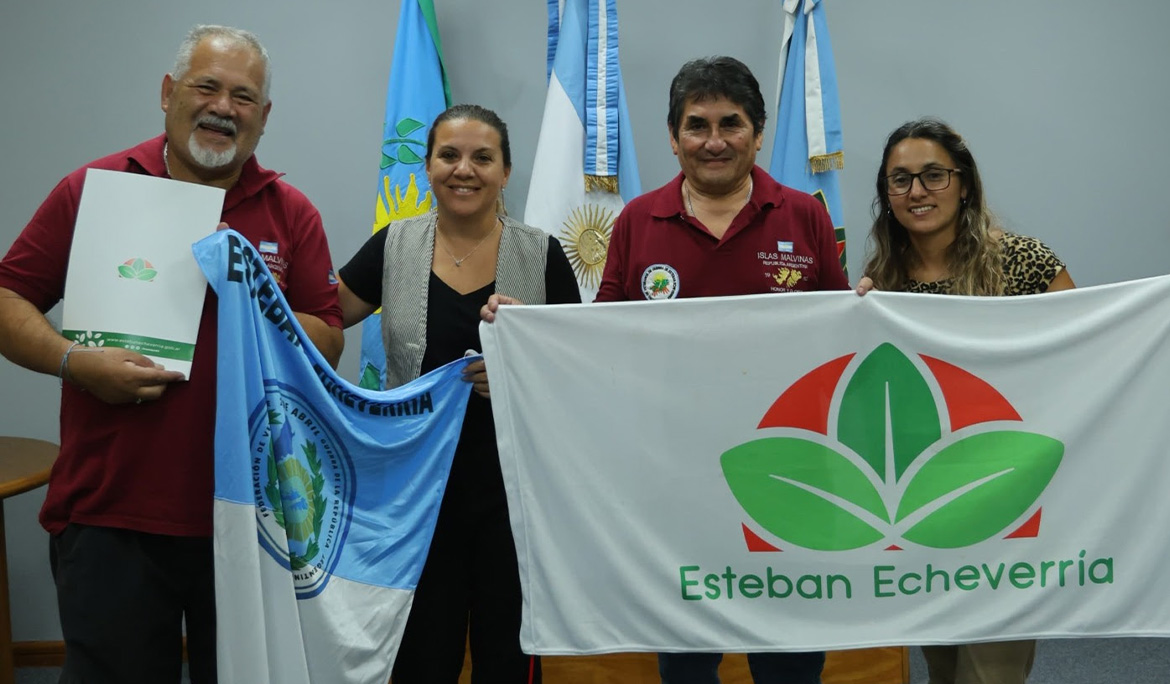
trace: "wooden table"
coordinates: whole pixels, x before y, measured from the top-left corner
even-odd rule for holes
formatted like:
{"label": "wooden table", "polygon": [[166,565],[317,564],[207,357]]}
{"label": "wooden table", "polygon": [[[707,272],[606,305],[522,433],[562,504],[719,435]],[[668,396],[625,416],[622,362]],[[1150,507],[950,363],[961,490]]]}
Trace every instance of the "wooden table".
{"label": "wooden table", "polygon": [[42,440],[10,437],[0,437],[0,684],[14,684],[14,666],[13,662],[6,547],[3,504],[3,499],[40,487],[48,482],[50,471],[58,452],[58,446]]}

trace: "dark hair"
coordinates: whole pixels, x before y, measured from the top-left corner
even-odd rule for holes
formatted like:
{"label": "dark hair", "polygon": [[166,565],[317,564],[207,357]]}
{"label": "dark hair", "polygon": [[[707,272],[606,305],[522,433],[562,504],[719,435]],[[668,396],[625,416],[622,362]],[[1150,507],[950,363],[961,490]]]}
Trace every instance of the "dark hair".
{"label": "dark hair", "polygon": [[956,179],[967,193],[960,206],[955,241],[946,249],[953,294],[998,295],[1003,293],[1002,257],[997,239],[991,234],[998,229],[997,221],[986,205],[981,179],[975,160],[964,139],[945,122],[934,118],[923,118],[905,123],[891,133],[886,141],[876,179],[876,195],[872,205],[874,218],[869,237],[870,253],[864,272],[873,279],[878,289],[899,290],[907,280],[910,259],[914,258],[908,232],[893,215],[886,185],[887,166],[894,147],[906,139],[921,139],[935,142],[949,154],[959,172]]}
{"label": "dark hair", "polygon": [[450,107],[435,118],[428,133],[426,148],[426,160],[430,159],[433,152],[436,130],[441,123],[452,120],[474,120],[485,124],[496,130],[499,135],[504,167],[511,169],[511,154],[507,126],[494,111],[475,104],[460,104]]}
{"label": "dark hair", "polygon": [[746,65],[733,57],[719,56],[692,60],[683,65],[670,84],[669,96],[668,125],[673,137],[678,138],[678,130],[686,104],[691,101],[700,101],[724,97],[744,109],[753,126],[753,133],[757,135],[763,132],[766,119],[765,107],[758,82]]}

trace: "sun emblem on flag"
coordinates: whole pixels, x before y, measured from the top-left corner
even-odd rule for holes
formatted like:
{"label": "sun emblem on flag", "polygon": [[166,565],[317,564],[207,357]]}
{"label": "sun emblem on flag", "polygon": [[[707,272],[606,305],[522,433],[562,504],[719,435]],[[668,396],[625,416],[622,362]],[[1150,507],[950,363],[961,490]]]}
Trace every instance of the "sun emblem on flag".
{"label": "sun emblem on flag", "polygon": [[415,175],[411,173],[405,193],[398,184],[391,188],[391,181],[389,176],[383,176],[382,191],[378,193],[377,198],[373,233],[386,227],[390,222],[423,214],[431,210],[433,196],[429,189],[424,192],[421,198]]}
{"label": "sun emblem on flag", "polygon": [[[395,166],[421,167],[425,164],[426,123],[407,116],[395,124],[393,131],[383,142],[381,167],[382,175],[382,186],[378,192],[373,232],[377,232],[393,221],[423,214],[431,210],[432,194],[428,189],[420,196],[415,174],[411,172],[405,191],[400,184],[391,187],[391,179],[388,170]],[[403,176],[399,171],[397,175],[399,179]]]}
{"label": "sun emblem on flag", "polygon": [[616,217],[615,212],[595,204],[587,204],[573,209],[564,223],[560,238],[578,280],[582,286],[594,289],[598,287],[604,267],[613,225]]}

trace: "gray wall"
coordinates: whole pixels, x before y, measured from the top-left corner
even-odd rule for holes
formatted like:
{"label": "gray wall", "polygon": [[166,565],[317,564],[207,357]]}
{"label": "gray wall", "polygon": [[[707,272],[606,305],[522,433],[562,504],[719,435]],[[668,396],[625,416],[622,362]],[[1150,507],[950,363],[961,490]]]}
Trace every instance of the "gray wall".
{"label": "gray wall", "polygon": [[[928,114],[946,117],[968,138],[981,166],[991,203],[1011,229],[1041,237],[1058,251],[1081,286],[1163,274],[1170,243],[1163,187],[1167,182],[1170,45],[1162,31],[1170,22],[1170,3],[1132,0],[1103,4],[1086,0],[885,0],[828,0],[829,23],[838,68],[846,144],[844,190],[851,273],[859,274],[875,173],[885,135],[904,120]],[[181,34],[196,22],[228,23],[252,29],[264,39],[274,59],[273,113],[258,157],[315,200],[325,219],[336,263],[344,263],[369,233],[386,83],[398,10],[396,1],[205,0],[197,5],[138,0],[107,3],[5,0],[0,14],[0,251],[5,251],[52,186],[72,168],[161,132],[159,88]],[[732,54],[749,64],[772,99],[781,19],[780,0],[625,0],[620,3],[622,62],[644,188],[660,186],[678,171],[665,134],[665,91],[680,63],[697,55]],[[454,98],[493,107],[510,123],[515,164],[507,202],[514,215],[522,212],[544,99],[545,3],[534,0],[436,0]],[[17,641],[60,638],[46,556],[46,537],[35,522],[43,491],[18,496],[6,503],[14,630]],[[32,374],[0,359],[0,434],[56,439],[57,380]],[[351,333],[342,371],[353,380],[358,340]],[[760,158],[766,167],[772,143],[768,134]]]}

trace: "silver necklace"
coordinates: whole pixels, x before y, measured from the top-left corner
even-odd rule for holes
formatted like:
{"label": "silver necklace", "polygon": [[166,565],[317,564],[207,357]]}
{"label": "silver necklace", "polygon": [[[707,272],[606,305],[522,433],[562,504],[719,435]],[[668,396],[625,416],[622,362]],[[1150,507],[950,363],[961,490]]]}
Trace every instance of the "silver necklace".
{"label": "silver necklace", "polygon": [[168,143],[164,142],[163,156],[164,166],[169,177],[174,178],[169,167],[168,154]]}
{"label": "silver necklace", "polygon": [[[693,205],[688,183],[684,179],[683,188],[687,205],[687,208],[690,215],[697,218]],[[753,179],[749,177],[749,188],[743,207],[750,201],[754,187],[754,183]]]}
{"label": "silver necklace", "polygon": [[[501,225],[502,221],[497,216],[497,221],[493,223],[492,229],[466,254],[461,258],[456,258],[454,254],[440,241],[438,241],[441,247],[453,261],[456,267],[461,267],[462,263],[475,253],[479,248],[483,244],[495,233],[497,225]],[[439,233],[438,229],[436,221],[436,232]]]}

